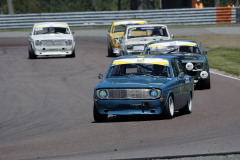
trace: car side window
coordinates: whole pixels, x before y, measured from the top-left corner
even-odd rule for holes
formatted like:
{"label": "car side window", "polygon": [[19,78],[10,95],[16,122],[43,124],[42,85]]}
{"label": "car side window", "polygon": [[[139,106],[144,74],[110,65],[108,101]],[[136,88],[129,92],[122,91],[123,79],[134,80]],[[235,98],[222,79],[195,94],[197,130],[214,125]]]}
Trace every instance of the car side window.
{"label": "car side window", "polygon": [[172,59],[171,63],[173,71],[173,75],[174,73],[173,77],[178,77],[179,73],[179,71],[176,63],[174,59]]}
{"label": "car side window", "polygon": [[184,72],[185,74],[185,70],[183,66],[181,61],[178,59],[174,60],[176,61],[176,64],[179,70],[179,73]]}

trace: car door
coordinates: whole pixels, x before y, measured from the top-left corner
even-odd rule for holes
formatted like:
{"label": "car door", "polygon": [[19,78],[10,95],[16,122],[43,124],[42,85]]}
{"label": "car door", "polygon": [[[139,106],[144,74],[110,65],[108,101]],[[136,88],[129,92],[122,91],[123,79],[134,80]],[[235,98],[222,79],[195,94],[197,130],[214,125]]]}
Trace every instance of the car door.
{"label": "car door", "polygon": [[179,109],[186,105],[187,101],[188,91],[186,87],[186,79],[185,81],[186,76],[186,72],[182,63],[180,59],[178,58],[174,58],[171,63],[173,70],[174,78],[175,88],[173,89],[174,95],[174,101],[175,109]]}
{"label": "car door", "polygon": [[179,104],[178,108],[179,106],[180,108],[187,104],[187,100],[188,92],[186,81],[187,83],[186,78],[186,71],[180,59],[178,58],[175,59],[175,60],[177,68],[178,68],[179,72],[178,78],[176,79],[178,79],[179,89],[179,97],[180,101],[178,102]]}
{"label": "car door", "polygon": [[174,103],[175,109],[179,108],[181,107],[181,103],[180,105],[181,101],[180,88],[181,83],[179,78],[178,77],[178,76],[180,72],[179,73],[179,68],[177,66],[175,59],[172,59],[171,61],[171,65],[173,70],[173,74],[174,86],[172,89],[172,91],[174,95]]}

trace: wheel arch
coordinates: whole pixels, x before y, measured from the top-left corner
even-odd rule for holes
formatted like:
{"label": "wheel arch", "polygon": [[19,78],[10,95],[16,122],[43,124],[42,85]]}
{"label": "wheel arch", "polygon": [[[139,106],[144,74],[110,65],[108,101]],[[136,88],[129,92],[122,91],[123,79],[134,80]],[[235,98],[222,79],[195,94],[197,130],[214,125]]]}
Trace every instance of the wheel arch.
{"label": "wheel arch", "polygon": [[170,90],[167,95],[165,103],[165,107],[166,106],[168,102],[168,99],[171,95],[173,99],[173,103],[174,102],[174,98],[175,99],[173,91]]}
{"label": "wheel arch", "polygon": [[190,95],[192,99],[193,97],[193,92],[191,88],[189,91],[189,95]]}
{"label": "wheel arch", "polygon": [[33,41],[29,41],[29,49],[28,47],[29,51],[32,50],[33,50]]}

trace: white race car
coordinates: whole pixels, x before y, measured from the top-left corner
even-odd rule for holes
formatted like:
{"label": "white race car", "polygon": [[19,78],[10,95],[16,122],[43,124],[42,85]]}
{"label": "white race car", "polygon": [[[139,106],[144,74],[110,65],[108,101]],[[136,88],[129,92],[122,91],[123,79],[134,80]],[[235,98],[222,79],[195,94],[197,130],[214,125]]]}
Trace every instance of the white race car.
{"label": "white race car", "polygon": [[67,23],[61,22],[45,22],[43,23],[35,23],[33,27],[33,29],[29,36],[29,48],[28,46],[29,54],[29,59],[34,59],[38,57],[36,56],[59,56],[64,55],[68,57],[75,57],[75,43],[74,38],[70,29]]}
{"label": "white race car", "polygon": [[125,33],[120,42],[120,55],[138,55],[142,53],[146,44],[152,41],[161,40],[167,40],[171,39],[171,37],[168,31],[167,26],[160,24],[147,24],[149,25],[143,24],[145,25],[130,25],[126,27]]}

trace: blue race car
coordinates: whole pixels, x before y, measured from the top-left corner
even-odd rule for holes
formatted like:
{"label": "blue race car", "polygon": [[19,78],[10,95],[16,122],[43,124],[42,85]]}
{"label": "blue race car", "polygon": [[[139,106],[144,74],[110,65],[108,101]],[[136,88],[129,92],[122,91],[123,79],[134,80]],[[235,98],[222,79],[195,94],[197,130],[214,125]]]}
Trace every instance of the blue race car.
{"label": "blue race car", "polygon": [[99,74],[99,79],[103,80],[95,86],[93,98],[94,100],[93,114],[95,122],[102,122],[107,120],[108,114],[117,115],[153,115],[164,114],[166,118],[173,118],[175,110],[177,110],[185,114],[190,114],[192,110],[192,102],[194,87],[194,79],[190,76],[186,74],[185,68],[178,56],[163,56],[159,55],[151,56],[123,56],[113,59],[111,64],[104,79],[102,74]]}

